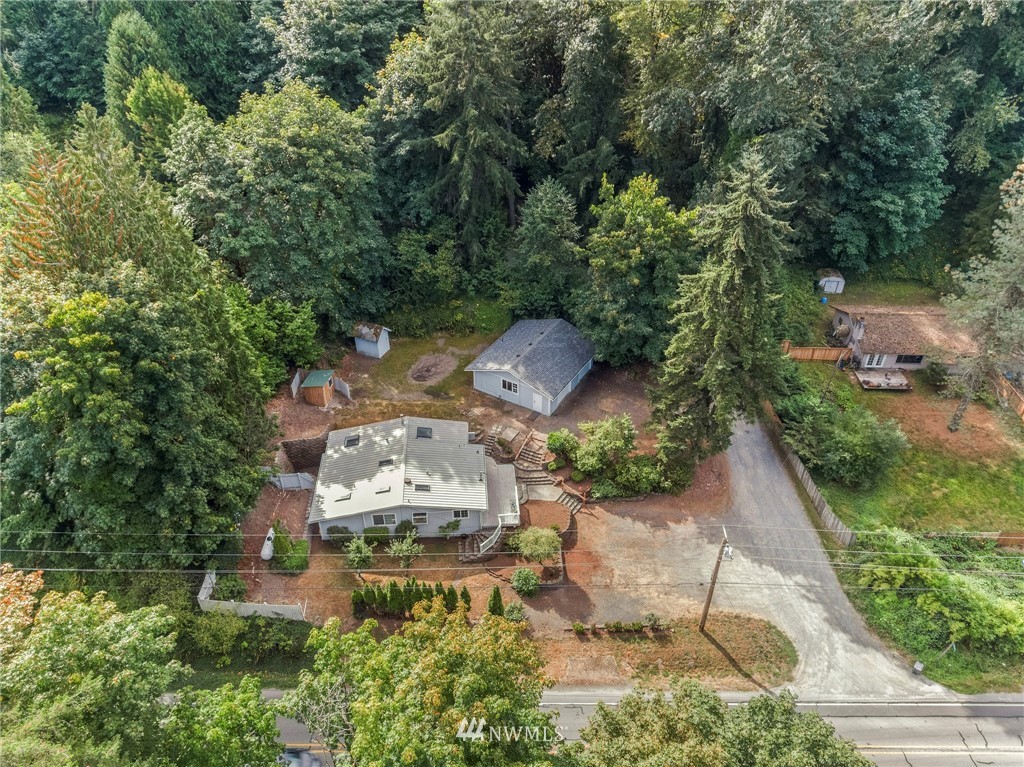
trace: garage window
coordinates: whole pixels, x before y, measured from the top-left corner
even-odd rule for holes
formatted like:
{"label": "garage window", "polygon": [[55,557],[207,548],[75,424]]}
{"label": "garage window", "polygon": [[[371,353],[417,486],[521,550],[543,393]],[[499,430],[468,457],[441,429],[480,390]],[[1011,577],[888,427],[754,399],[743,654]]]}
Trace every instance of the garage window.
{"label": "garage window", "polygon": [[502,389],[511,393],[518,394],[518,383],[506,379],[502,379]]}
{"label": "garage window", "polygon": [[920,364],[923,360],[923,355],[898,355],[896,359],[896,364]]}

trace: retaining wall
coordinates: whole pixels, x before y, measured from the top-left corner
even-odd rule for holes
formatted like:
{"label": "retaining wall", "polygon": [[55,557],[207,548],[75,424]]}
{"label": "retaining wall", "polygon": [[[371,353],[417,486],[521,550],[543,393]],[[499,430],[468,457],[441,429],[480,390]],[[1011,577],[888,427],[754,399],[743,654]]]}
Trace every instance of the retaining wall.
{"label": "retaining wall", "polygon": [[210,598],[216,582],[216,574],[208,570],[198,594],[198,601],[202,611],[212,611],[231,612],[241,617],[258,616],[273,618],[280,618],[299,621],[304,621],[305,605],[297,604],[278,604],[256,603],[215,600]]}

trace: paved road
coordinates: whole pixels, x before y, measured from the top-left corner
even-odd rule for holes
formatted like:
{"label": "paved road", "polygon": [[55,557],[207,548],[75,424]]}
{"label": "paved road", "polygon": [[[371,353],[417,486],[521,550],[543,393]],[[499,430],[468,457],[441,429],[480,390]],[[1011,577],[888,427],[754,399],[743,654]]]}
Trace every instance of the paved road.
{"label": "paved road", "polygon": [[[804,711],[816,711],[835,726],[838,734],[855,742],[860,752],[881,767],[1021,767],[1024,763],[1024,701],[1009,702],[959,701],[882,702],[802,702],[797,706]],[[599,699],[614,705],[626,691],[625,690],[553,690],[545,693],[542,708],[558,714],[558,723],[567,740],[576,740]],[[291,720],[279,718],[283,741],[290,745],[307,746],[320,753],[304,727]],[[748,695],[726,693],[722,696],[732,705],[742,702]]]}
{"label": "paved road", "polygon": [[[940,698],[951,696],[945,688],[913,675],[906,662],[889,651],[868,629],[843,592],[791,479],[760,426],[740,424],[728,452],[732,498],[731,508],[714,520],[726,526],[734,559],[723,563],[714,602],[718,606],[753,612],[770,620],[791,638],[800,656],[792,689],[801,697],[812,699],[851,699]],[[698,555],[711,565],[721,539],[721,529],[702,526],[696,552],[681,552],[682,556]]]}

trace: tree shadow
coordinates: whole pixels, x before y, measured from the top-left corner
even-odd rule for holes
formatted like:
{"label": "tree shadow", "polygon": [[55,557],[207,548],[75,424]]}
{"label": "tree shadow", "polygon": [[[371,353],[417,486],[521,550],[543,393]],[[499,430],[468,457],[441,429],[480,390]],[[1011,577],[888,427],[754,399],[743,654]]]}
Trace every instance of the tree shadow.
{"label": "tree shadow", "polygon": [[712,644],[739,674],[753,684],[759,689],[767,694],[774,695],[771,689],[759,681],[739,663],[723,645],[710,633],[705,630],[702,634],[707,641]]}

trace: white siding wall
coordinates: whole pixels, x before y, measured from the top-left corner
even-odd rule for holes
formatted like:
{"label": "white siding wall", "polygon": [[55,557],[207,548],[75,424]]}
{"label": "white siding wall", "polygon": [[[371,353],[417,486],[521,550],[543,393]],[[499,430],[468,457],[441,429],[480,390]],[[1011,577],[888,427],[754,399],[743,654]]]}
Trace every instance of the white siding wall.
{"label": "white siding wall", "polygon": [[[515,376],[506,372],[474,371],[474,388],[482,392],[511,403],[519,405],[546,415],[550,414],[552,407],[550,399],[523,382]],[[518,393],[513,393],[502,388],[502,380],[507,380],[518,384]],[[539,400],[540,407],[535,407],[535,400]]]}
{"label": "white siding wall", "polygon": [[577,387],[588,372],[592,369],[593,359],[590,359],[574,377],[570,383],[564,388],[552,402],[550,412],[546,413],[549,415],[554,413],[563,400]]}
{"label": "white siding wall", "polygon": [[[400,507],[377,513],[395,513],[395,525],[389,526],[393,532],[396,525],[406,519],[411,520],[414,512],[425,512],[427,516],[427,524],[417,526],[421,537],[437,537],[441,526],[453,520],[453,510],[446,510]],[[334,526],[345,527],[357,534],[372,526],[373,513],[332,520],[326,520],[319,523],[322,540],[328,540],[327,528]],[[480,529],[481,511],[470,509],[468,518],[462,520],[457,534],[471,533]]]}

